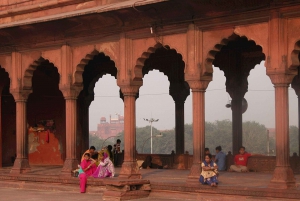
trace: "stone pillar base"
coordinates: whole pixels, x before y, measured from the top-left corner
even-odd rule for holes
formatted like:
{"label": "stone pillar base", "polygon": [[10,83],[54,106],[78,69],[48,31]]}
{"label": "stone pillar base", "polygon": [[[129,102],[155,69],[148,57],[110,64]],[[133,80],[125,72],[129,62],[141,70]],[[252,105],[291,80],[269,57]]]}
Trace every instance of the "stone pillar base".
{"label": "stone pillar base", "polygon": [[178,157],[178,161],[179,161],[177,169],[182,169],[180,170],[184,169],[188,169],[188,161],[189,157],[188,159],[189,155],[187,154],[180,154]]}
{"label": "stone pillar base", "polygon": [[77,169],[79,164],[77,159],[66,159],[64,163],[64,165],[61,171],[60,175],[63,176],[69,177],[73,176],[72,171],[76,169]]}
{"label": "stone pillar base", "polygon": [[119,178],[134,179],[141,179],[142,177],[139,171],[139,169],[138,165],[136,161],[131,161],[133,162],[129,161],[129,162],[124,161],[122,165],[121,172],[120,170]]}
{"label": "stone pillar base", "polygon": [[24,159],[16,158],[13,166],[10,172],[10,174],[19,174],[23,173],[28,172],[31,170],[28,159]]}
{"label": "stone pillar base", "polygon": [[292,188],[296,187],[296,184],[292,169],[288,166],[289,167],[276,167],[274,171],[272,181],[271,179],[269,186],[267,187],[274,188],[283,189]]}
{"label": "stone pillar base", "polygon": [[106,190],[103,194],[103,200],[110,200],[114,201],[125,200],[137,199],[147,197],[149,196],[151,190],[150,181],[148,180],[128,180],[112,179],[108,179],[110,180],[105,180],[104,183],[106,186]]}
{"label": "stone pillar base", "polygon": [[189,174],[187,179],[186,182],[186,183],[191,184],[199,184],[199,179],[201,172],[201,164],[195,163],[194,163],[191,168],[190,170],[190,174]]}

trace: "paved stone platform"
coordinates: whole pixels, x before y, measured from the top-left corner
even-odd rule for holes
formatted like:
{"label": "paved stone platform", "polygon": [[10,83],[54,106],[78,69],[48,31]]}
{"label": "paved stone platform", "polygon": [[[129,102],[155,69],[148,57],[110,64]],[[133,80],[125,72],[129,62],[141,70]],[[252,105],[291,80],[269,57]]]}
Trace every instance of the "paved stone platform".
{"label": "paved stone platform", "polygon": [[[192,185],[186,183],[187,176],[190,170],[161,169],[143,169],[141,172],[143,179],[150,180],[151,186],[151,190],[150,197],[154,195],[157,197],[166,195],[171,192],[177,197],[181,197],[184,199],[199,200],[203,195],[226,196],[240,196],[248,200],[248,198],[281,199],[295,199],[299,200],[300,196],[300,175],[295,175],[296,181],[297,183],[295,188],[286,190],[282,189],[272,189],[267,187],[272,177],[272,173],[258,173],[254,172],[244,173],[221,172],[219,178],[219,186],[213,188],[209,186],[203,185],[197,183]],[[74,177],[72,178],[61,178],[59,175],[62,166],[32,166],[32,171],[28,173],[16,176],[9,174],[10,167],[2,168],[0,170],[0,187],[9,187],[23,189],[33,189],[59,191],[68,191],[79,192],[79,179]],[[88,183],[87,192],[90,193],[102,194],[105,190],[104,182],[110,178],[100,179],[89,178]],[[118,174],[121,168],[116,168],[116,177]]]}
{"label": "paved stone platform", "polygon": [[[7,200],[11,200],[34,201],[71,201],[94,200],[103,200],[102,194],[96,193],[92,193],[80,194],[77,192],[53,191],[45,190],[39,190],[19,189],[17,190],[13,188],[0,188],[0,192],[1,196],[0,200],[6,201]],[[160,201],[196,201],[194,200],[201,201],[261,201],[291,201],[288,199],[282,199],[259,197],[233,196],[215,195],[199,194],[193,197],[188,197],[182,194],[170,193],[152,193],[149,197],[145,198],[137,199],[143,201],[151,200]]]}

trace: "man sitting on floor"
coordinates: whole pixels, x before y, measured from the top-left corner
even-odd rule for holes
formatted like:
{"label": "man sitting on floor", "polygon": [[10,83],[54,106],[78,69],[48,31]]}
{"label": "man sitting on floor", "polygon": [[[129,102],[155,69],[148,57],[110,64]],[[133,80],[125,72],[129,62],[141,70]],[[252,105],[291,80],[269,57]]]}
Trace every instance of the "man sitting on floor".
{"label": "man sitting on floor", "polygon": [[253,154],[245,152],[245,147],[241,146],[239,150],[239,154],[236,155],[234,159],[235,164],[230,166],[230,167],[229,171],[242,172],[248,172],[247,163],[249,157],[256,155],[261,155],[259,154]]}

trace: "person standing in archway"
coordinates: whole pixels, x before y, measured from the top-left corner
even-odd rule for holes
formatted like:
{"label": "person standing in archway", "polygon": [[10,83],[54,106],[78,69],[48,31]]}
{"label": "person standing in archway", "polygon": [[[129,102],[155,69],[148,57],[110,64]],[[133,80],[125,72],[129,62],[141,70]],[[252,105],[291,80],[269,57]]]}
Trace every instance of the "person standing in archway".
{"label": "person standing in archway", "polygon": [[121,153],[120,148],[121,140],[119,139],[117,139],[117,141],[115,145],[114,146],[114,166],[117,167],[118,165],[118,161],[119,157],[118,159],[118,154]]}

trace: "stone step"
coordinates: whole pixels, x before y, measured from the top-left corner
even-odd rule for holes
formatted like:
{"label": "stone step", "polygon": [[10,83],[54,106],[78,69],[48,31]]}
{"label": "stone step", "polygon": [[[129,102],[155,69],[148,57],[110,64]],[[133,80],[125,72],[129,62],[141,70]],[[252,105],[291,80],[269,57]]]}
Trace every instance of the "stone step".
{"label": "stone step", "polygon": [[[76,192],[80,192],[79,185],[80,184],[70,184],[56,183],[40,182],[20,181],[10,180],[6,180],[4,181],[0,181],[0,187],[5,188],[27,189],[34,190],[38,190],[57,191],[61,191]],[[105,186],[96,186],[88,185],[86,189],[87,194],[88,193],[100,193],[102,194],[105,190]]]}

